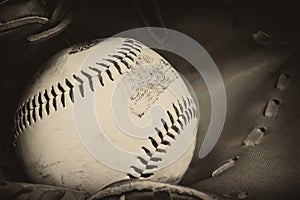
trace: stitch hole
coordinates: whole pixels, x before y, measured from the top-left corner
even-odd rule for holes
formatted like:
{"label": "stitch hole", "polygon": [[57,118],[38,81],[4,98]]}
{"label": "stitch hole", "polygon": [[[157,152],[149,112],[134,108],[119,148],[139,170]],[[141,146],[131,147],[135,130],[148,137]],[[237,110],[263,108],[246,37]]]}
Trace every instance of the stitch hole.
{"label": "stitch hole", "polygon": [[239,156],[237,156],[231,159],[234,161],[237,161],[239,158]]}
{"label": "stitch hole", "polygon": [[285,90],[287,87],[289,83],[289,81],[291,77],[291,75],[289,73],[285,72],[283,74],[282,72],[277,80],[275,87],[281,90]]}
{"label": "stitch hole", "polygon": [[243,199],[247,198],[248,194],[247,192],[240,192],[238,195],[238,199]]}
{"label": "stitch hole", "polygon": [[263,133],[265,134],[266,130],[266,128],[264,127],[260,127],[259,130]]}
{"label": "stitch hole", "polygon": [[280,101],[277,99],[273,98],[272,100],[276,105],[280,105]]}

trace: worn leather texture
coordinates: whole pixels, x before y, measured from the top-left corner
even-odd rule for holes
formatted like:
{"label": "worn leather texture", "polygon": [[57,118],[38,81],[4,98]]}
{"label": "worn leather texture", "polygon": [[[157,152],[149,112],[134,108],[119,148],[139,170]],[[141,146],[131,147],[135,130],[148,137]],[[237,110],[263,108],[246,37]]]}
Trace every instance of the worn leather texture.
{"label": "worn leather texture", "polygon": [[[200,43],[213,58],[223,78],[227,96],[227,112],[225,124],[220,139],[214,148],[205,158],[199,159],[198,153],[210,120],[210,100],[207,88],[201,77],[187,61],[171,53],[160,51],[178,71],[189,80],[198,96],[201,114],[198,142],[193,160],[180,185],[209,194],[214,194],[221,199],[298,199],[300,195],[300,133],[300,78],[300,46],[300,17],[297,10],[297,2],[289,1],[280,2],[268,1],[220,1],[213,1],[157,1],[166,27],[186,34]],[[24,87],[36,70],[48,59],[58,51],[70,45],[98,38],[104,38],[129,29],[145,26],[145,18],[149,25],[160,25],[160,20],[151,20],[156,12],[151,3],[143,3],[137,12],[136,6],[139,2],[120,0],[115,2],[77,1],[72,3],[73,22],[62,32],[54,37],[32,43],[24,37],[17,37],[9,40],[2,38],[0,45],[1,71],[0,88],[1,92],[0,105],[0,123],[2,128],[0,137],[0,178],[10,182],[3,182],[0,186],[0,194],[12,194],[16,199],[27,191],[20,188],[16,182],[30,182],[19,166],[12,146],[13,136],[12,129],[15,109]],[[258,31],[262,31],[270,36],[267,43],[256,42],[252,35]],[[78,199],[94,195],[76,191],[65,192],[65,195],[78,195]],[[141,193],[127,195],[126,199],[136,199]],[[17,29],[13,31],[18,35],[22,34]],[[58,199],[64,196],[56,193]],[[39,12],[46,14],[42,8]],[[42,198],[36,194],[36,199]],[[44,188],[38,187],[40,192]]]}

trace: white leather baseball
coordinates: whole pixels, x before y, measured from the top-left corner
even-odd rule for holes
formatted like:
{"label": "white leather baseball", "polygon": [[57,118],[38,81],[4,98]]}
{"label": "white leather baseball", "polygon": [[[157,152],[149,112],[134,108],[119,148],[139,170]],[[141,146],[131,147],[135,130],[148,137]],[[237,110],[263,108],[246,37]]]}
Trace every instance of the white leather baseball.
{"label": "white leather baseball", "polygon": [[15,128],[16,132],[14,145],[22,166],[29,177],[35,182],[67,187],[95,192],[116,181],[130,178],[147,179],[154,181],[166,182],[175,184],[179,182],[187,169],[193,156],[199,120],[199,110],[198,105],[187,84],[173,67],[161,56],[136,40],[123,38],[111,38],[104,40],[97,40],[68,48],[58,53],[44,65],[27,88],[16,113]]}

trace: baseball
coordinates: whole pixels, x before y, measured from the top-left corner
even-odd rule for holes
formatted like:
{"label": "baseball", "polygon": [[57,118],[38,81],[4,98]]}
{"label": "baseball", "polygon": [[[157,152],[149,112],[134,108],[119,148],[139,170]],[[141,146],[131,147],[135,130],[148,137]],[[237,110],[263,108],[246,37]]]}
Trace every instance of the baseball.
{"label": "baseball", "polygon": [[181,75],[160,55],[140,42],[133,39],[123,38],[109,38],[104,40],[96,40],[73,46],[58,53],[45,64],[31,81],[25,91],[16,113],[14,146],[22,167],[30,179],[35,182],[95,192],[117,181],[127,179],[142,179],[175,184],[179,182],[188,168],[194,152],[199,121],[199,111],[198,102],[189,85]]}

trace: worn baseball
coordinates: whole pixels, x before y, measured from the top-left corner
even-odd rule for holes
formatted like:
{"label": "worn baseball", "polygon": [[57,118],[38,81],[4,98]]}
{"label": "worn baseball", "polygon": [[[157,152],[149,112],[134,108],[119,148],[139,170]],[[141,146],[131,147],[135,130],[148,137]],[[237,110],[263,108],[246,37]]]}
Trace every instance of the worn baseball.
{"label": "worn baseball", "polygon": [[188,168],[194,152],[199,121],[199,109],[196,98],[187,82],[162,56],[138,41],[126,38],[111,38],[103,40],[96,40],[71,47],[60,52],[47,62],[36,75],[27,87],[16,113],[14,146],[22,167],[30,179],[35,182],[60,186],[95,192],[116,181],[127,179],[143,179],[174,184],[179,182]]}

